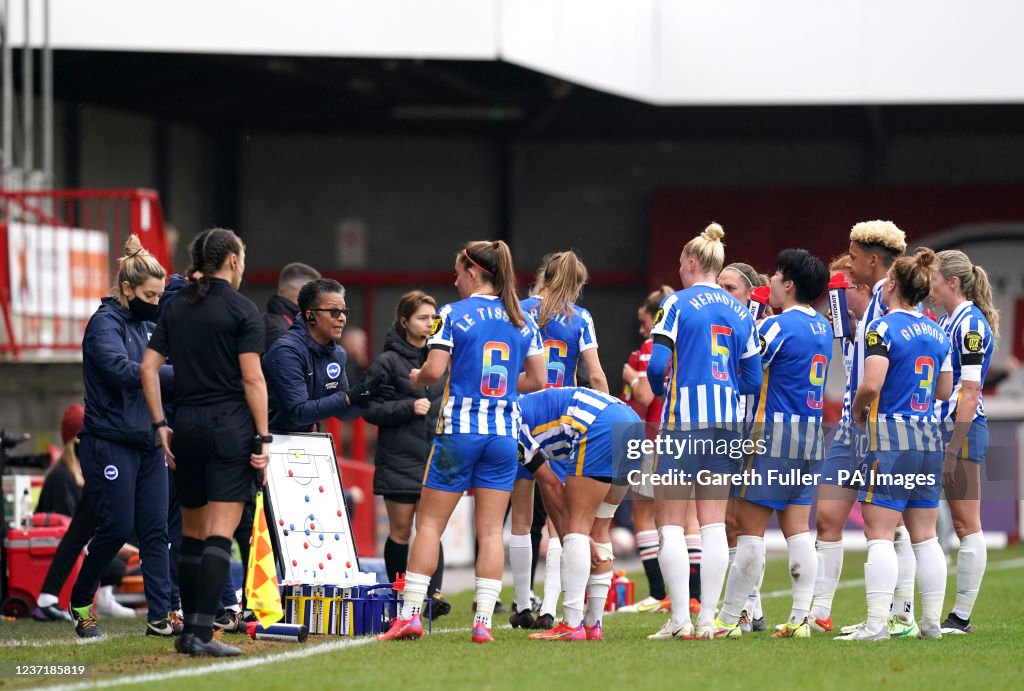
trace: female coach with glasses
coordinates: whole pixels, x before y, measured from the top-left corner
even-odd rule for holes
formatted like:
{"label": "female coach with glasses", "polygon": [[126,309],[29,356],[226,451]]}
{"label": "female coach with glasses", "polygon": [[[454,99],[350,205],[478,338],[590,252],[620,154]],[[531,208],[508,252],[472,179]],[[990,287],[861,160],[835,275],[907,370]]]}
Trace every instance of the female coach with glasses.
{"label": "female coach with glasses", "polygon": [[263,369],[268,384],[271,431],[285,434],[312,431],[315,424],[327,418],[352,419],[362,416],[369,401],[389,399],[394,388],[385,384],[383,375],[365,377],[350,388],[345,373],[347,353],[337,343],[346,324],[349,311],[346,305],[344,286],[332,279],[316,279],[305,284],[299,292],[298,303],[301,317],[269,349],[263,359]]}

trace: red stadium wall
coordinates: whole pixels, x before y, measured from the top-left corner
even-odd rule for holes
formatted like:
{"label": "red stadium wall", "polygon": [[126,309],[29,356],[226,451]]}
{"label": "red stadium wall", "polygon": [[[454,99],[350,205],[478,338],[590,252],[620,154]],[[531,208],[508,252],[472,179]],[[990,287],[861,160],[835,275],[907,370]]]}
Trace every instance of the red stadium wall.
{"label": "red stadium wall", "polygon": [[994,186],[791,189],[673,189],[657,191],[653,198],[652,227],[649,249],[651,288],[664,283],[678,286],[678,256],[684,244],[713,220],[724,226],[727,261],[746,261],[762,272],[771,271],[776,253],[788,247],[801,247],[827,260],[847,249],[849,229],[858,221],[876,219],[892,220],[907,233],[909,244],[960,225],[1024,220],[1024,186]]}

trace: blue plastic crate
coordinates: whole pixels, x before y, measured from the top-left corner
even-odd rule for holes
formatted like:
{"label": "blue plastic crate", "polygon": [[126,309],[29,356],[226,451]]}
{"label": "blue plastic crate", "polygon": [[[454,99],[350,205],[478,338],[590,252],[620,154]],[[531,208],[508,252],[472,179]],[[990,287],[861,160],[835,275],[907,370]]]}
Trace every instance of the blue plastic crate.
{"label": "blue plastic crate", "polygon": [[[358,586],[348,589],[348,593],[341,601],[342,615],[340,619],[341,626],[339,634],[353,636],[378,634],[386,630],[392,621],[398,614],[400,599],[390,583],[373,586]],[[431,603],[427,600],[425,616],[428,633],[432,628],[430,613]]]}

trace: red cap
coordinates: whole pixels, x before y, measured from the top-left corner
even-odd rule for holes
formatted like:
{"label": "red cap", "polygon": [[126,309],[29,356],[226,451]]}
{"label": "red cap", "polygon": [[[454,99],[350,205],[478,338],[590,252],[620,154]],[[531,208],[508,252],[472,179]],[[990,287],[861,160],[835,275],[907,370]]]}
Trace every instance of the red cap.
{"label": "red cap", "polygon": [[760,286],[753,289],[751,293],[751,299],[758,303],[766,305],[769,303],[770,295],[770,286]]}
{"label": "red cap", "polygon": [[845,274],[841,272],[832,275],[828,285],[828,289],[850,288],[852,285]]}
{"label": "red cap", "polygon": [[84,424],[84,407],[78,403],[73,403],[64,412],[61,423],[61,432],[62,444],[66,444],[77,436]]}

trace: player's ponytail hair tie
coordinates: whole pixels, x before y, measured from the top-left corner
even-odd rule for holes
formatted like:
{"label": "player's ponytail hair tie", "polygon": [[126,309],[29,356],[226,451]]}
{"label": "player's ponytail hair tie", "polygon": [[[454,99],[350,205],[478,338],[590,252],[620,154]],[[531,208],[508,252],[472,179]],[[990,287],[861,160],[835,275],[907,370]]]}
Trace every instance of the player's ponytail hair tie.
{"label": "player's ponytail hair tie", "polygon": [[491,276],[495,276],[495,272],[484,267],[476,261],[469,255],[468,250],[463,249],[463,254],[467,261],[482,271]]}

